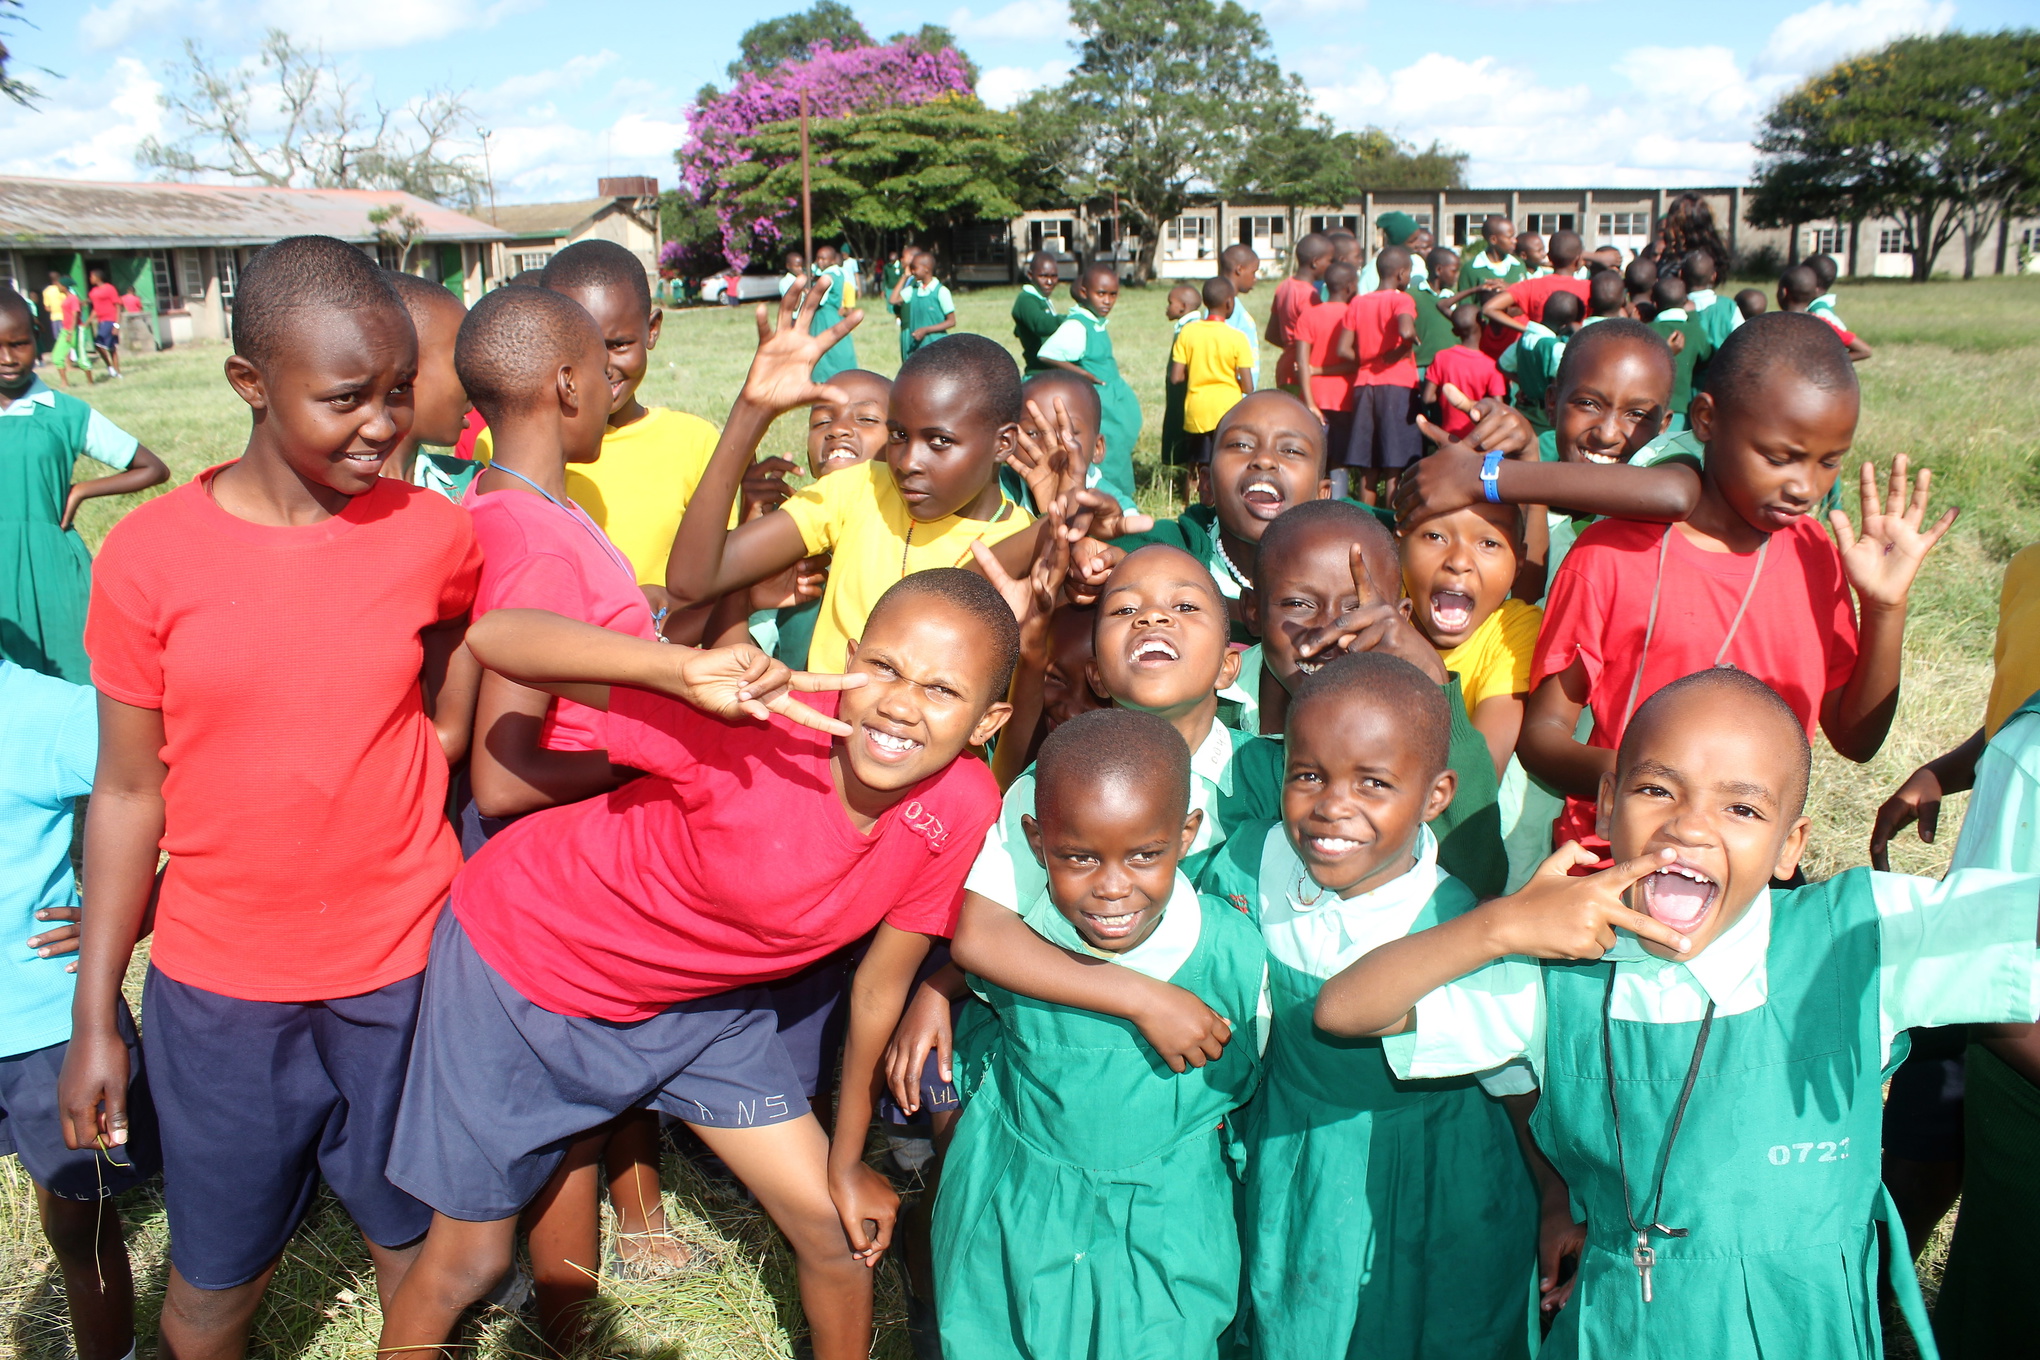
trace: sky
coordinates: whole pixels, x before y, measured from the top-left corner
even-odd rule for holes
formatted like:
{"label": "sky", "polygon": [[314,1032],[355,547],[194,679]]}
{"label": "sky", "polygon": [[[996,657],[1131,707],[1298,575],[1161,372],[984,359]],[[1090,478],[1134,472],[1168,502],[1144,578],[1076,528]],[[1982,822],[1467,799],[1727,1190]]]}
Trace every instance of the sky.
{"label": "sky", "polygon": [[[600,175],[649,174],[671,188],[687,109],[704,82],[722,81],[742,30],[758,18],[803,7],[790,0],[711,4],[687,0],[26,0],[25,21],[0,30],[15,58],[11,70],[43,88],[42,105],[28,111],[0,101],[0,173],[105,180],[145,179],[133,156],[145,136],[174,140],[181,129],[159,102],[188,38],[224,64],[251,63],[265,29],[280,26],[304,44],[322,44],[367,99],[398,106],[436,88],[460,90],[489,134],[488,161],[499,203],[592,198]],[[1470,186],[1678,187],[1742,181],[1755,159],[1749,139],[1768,102],[1810,73],[1900,34],[2010,27],[2031,21],[2030,0],[1822,0],[1809,5],[1727,0],[1674,8],[1595,0],[1461,0],[1442,12],[1369,0],[1246,0],[1262,14],[1280,62],[1303,77],[1323,111],[1342,127],[1382,126],[1420,145],[1436,139],[1468,153]],[[945,22],[982,71],[980,93],[997,108],[1061,77],[1074,58],[1065,0],[908,4],[852,3],[873,37]]]}

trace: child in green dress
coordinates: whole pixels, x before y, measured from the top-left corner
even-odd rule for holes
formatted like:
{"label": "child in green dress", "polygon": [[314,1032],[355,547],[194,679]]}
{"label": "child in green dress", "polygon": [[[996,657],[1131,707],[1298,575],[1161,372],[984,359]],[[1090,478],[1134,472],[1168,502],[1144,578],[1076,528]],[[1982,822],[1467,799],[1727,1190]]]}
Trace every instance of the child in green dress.
{"label": "child in green dress", "polygon": [[914,251],[909,270],[897,280],[889,296],[889,301],[900,318],[900,354],[901,360],[952,331],[956,324],[954,303],[948,288],[934,277],[934,256],[928,251]]}
{"label": "child in green dress", "polygon": [[[1545,1354],[1869,1359],[1881,1355],[1877,1223],[1904,1237],[1878,1173],[1883,1084],[1909,1025],[2033,1022],[2040,875],[1961,869],[1939,882],[1855,867],[1823,883],[1781,891],[1805,851],[1811,754],[1803,723],[1784,698],[1745,671],[1714,667],[1670,683],[1646,700],[1624,731],[1615,766],[1600,781],[1597,816],[1617,866],[1586,878],[1568,876],[1593,855],[1568,842],[1521,892],[1373,950],[1322,989],[1313,1019],[1332,1035],[1382,1035],[1392,1068],[1404,1079],[1443,1077],[1527,1058],[1542,1092],[1531,1128],[1585,1214],[1579,1269],[1568,1284],[1546,1290],[1560,1308]],[[1905,1253],[1888,1261],[1895,1296],[1916,1337],[1925,1337],[1919,1290]]]}
{"label": "child in green dress", "polygon": [[[23,667],[79,684],[91,683],[83,633],[90,591],[91,557],[72,520],[85,499],[138,492],[168,480],[169,470],[157,456],[85,402],[54,392],[35,375],[35,321],[28,301],[11,288],[0,288],[0,546],[0,555],[14,565],[0,591],[0,655]],[[117,469],[113,474],[73,484],[72,471],[80,454]]]}
{"label": "child in green dress", "polygon": [[1266,953],[1249,919],[1213,898],[1202,898],[1179,868],[1205,814],[1191,807],[1190,753],[1180,734],[1159,716],[1107,708],[1074,717],[1046,738],[1038,768],[1036,814],[1022,818],[1029,846],[1048,882],[1024,912],[1027,925],[1048,943],[1186,989],[1248,1032],[1215,1063],[1172,1073],[1126,1019],[1032,999],[974,978],[993,1016],[986,1075],[956,1130],[934,1215],[937,1296],[943,1346],[950,1356],[1180,1360],[1216,1356],[1220,1334],[1233,1322],[1241,1277],[1233,1179],[1229,1169],[1230,1118],[1254,1090],[1265,1031]]}
{"label": "child in green dress", "polygon": [[1392,1074],[1380,1039],[1335,1038],[1315,1028],[1310,1017],[1320,986],[1370,949],[1473,909],[1476,893],[1438,865],[1439,843],[1429,827],[1452,802],[1457,781],[1447,762],[1452,725],[1445,695],[1430,677],[1393,655],[1358,653],[1339,657],[1305,680],[1289,709],[1281,822],[1240,827],[1223,848],[1204,882],[1257,920],[1269,952],[1274,1022],[1263,1089],[1249,1113],[1245,1227],[1252,1349],[1261,1356],[1495,1357],[1522,1354],[1537,1230],[1538,1197],[1506,1109],[1495,1097],[1528,1092],[1527,1073],[1512,1067],[1485,1078],[1406,1082]]}
{"label": "child in green dress", "polygon": [[1101,486],[1129,509],[1134,505],[1135,486],[1132,456],[1143,422],[1140,403],[1119,369],[1107,325],[1120,293],[1120,281],[1114,265],[1102,261],[1086,268],[1070,287],[1075,304],[1056,331],[1041,343],[1036,356],[1040,364],[1080,373],[1096,384],[1104,414],[1102,424],[1107,450],[1101,473]]}

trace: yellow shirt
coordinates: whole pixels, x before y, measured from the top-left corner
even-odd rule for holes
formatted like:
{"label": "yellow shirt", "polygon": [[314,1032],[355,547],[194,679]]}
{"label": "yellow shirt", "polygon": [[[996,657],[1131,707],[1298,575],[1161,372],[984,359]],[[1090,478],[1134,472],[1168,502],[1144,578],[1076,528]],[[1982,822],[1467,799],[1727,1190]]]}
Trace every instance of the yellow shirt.
{"label": "yellow shirt", "polygon": [[1528,693],[1532,659],[1542,620],[1542,608],[1511,598],[1502,603],[1460,646],[1441,652],[1441,660],[1447,670],[1459,673],[1465,707],[1471,716],[1485,699]]}
{"label": "yellow shirt", "polygon": [[1214,431],[1223,415],[1243,397],[1237,374],[1240,369],[1252,370],[1258,358],[1246,337],[1226,322],[1205,320],[1190,323],[1177,332],[1170,361],[1186,365],[1187,387],[1184,404],[1184,430],[1192,434]]}
{"label": "yellow shirt", "polygon": [[[566,490],[630,561],[640,584],[665,585],[666,564],[681,517],[707,465],[719,434],[717,427],[696,415],[653,407],[639,421],[606,431],[599,460],[590,464],[570,464],[566,471]],[[736,525],[736,513],[733,505],[731,527]]]}
{"label": "yellow shirt", "polygon": [[833,472],[799,491],[781,507],[793,517],[809,554],[832,553],[830,572],[814,631],[809,670],[837,674],[846,669],[848,641],[861,635],[866,620],[882,593],[909,573],[933,568],[967,566],[974,560],[968,544],[977,539],[993,545],[1029,526],[1033,519],[1022,507],[1008,503],[997,520],[972,520],[953,515],[935,521],[915,522],[898,492],[888,465],[880,459]]}
{"label": "yellow shirt", "polygon": [[1995,672],[1988,700],[1985,722],[1987,735],[1994,735],[2011,714],[2040,688],[2040,543],[2021,549],[2008,564],[2001,589],[1999,621],[1995,649]]}

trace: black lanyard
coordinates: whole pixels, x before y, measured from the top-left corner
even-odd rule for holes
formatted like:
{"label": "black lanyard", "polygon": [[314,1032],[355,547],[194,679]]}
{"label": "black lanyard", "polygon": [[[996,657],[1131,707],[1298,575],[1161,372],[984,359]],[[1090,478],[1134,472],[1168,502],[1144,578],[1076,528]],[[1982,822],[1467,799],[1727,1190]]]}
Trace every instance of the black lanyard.
{"label": "black lanyard", "polygon": [[1689,1068],[1669,1122],[1655,1177],[1647,1223],[1639,1224],[1633,1207],[1622,1140],[1612,1040],[1612,1006],[1617,967],[1611,963],[1602,1019],[1602,1042],[1617,1161],[1626,1216],[1635,1240],[1632,1261],[1639,1271],[1645,1304],[1652,1300],[1650,1273],[1655,1263],[1655,1253],[1649,1242],[1653,1233],[1676,1239],[1687,1236],[1689,1229],[1666,1227],[1660,1220],[1664,1183],[1671,1155],[1699,1071],[1715,1012],[1715,1003],[1711,998],[1704,1012]]}

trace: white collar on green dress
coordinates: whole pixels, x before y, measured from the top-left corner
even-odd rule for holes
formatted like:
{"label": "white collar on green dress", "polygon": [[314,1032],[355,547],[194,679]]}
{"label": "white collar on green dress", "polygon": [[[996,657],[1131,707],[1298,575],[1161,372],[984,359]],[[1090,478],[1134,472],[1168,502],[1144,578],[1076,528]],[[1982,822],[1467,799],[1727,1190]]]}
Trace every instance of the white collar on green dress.
{"label": "white collar on green dress", "polygon": [[1688,313],[1686,309],[1678,308],[1666,308],[1654,313],[1653,321],[1679,322],[1687,319]]}
{"label": "white collar on green dress", "polygon": [[1127,951],[1117,953],[1099,950],[1085,941],[1044,890],[1023,914],[1023,918],[1039,935],[1057,945],[1125,966],[1156,980],[1168,982],[1187,963],[1201,938],[1202,908],[1196,889],[1179,869],[1161,919],[1147,938]]}
{"label": "white collar on green dress", "polygon": [[37,406],[54,408],[56,404],[56,395],[39,376],[31,375],[31,380],[21,395],[13,399],[8,406],[0,410],[0,416],[31,416]]}
{"label": "white collar on green dress", "polygon": [[1609,956],[1617,960],[1617,976],[1611,1010],[1615,1019],[1653,1023],[1690,1023],[1700,1019],[1709,1000],[1715,1004],[1717,1017],[1740,1014],[1760,1008],[1768,998],[1767,956],[1772,915],[1771,889],[1767,885],[1756,894],[1747,910],[1694,959],[1683,963],[1665,960],[1647,953],[1633,936],[1623,934]]}
{"label": "white collar on green dress", "polygon": [[1712,289],[1701,289],[1690,291],[1688,299],[1689,310],[1696,312],[1704,311],[1713,306],[1717,299],[1716,291]]}
{"label": "white collar on green dress", "polygon": [[1258,891],[1263,936],[1272,956],[1291,968],[1320,979],[1328,979],[1366,953],[1408,933],[1422,910],[1449,875],[1437,866],[1437,840],[1428,825],[1420,828],[1415,859],[1409,870],[1370,892],[1346,900],[1312,882],[1282,823],[1269,829],[1262,851]]}

